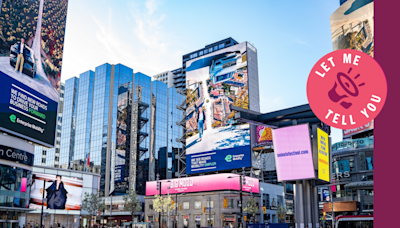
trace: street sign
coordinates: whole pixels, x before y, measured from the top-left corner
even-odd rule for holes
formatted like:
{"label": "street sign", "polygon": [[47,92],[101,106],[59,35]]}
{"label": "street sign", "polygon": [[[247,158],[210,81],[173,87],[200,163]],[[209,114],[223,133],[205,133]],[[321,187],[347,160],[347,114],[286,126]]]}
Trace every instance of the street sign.
{"label": "street sign", "polygon": [[211,209],[211,207],[206,207],[207,210]]}

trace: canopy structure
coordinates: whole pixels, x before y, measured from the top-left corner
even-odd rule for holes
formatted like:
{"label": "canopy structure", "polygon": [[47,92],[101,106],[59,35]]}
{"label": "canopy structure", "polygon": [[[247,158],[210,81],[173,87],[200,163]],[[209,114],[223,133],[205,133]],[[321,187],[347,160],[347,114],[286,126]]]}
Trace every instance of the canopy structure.
{"label": "canopy structure", "polygon": [[373,190],[374,182],[372,181],[362,181],[358,182],[353,182],[345,185],[345,188],[356,190]]}

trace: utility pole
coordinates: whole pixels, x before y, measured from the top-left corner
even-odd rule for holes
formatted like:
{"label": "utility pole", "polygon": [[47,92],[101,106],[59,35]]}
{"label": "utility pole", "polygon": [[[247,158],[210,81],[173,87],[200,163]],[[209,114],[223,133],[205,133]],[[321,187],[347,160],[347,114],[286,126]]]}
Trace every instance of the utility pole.
{"label": "utility pole", "polygon": [[45,181],[46,181],[44,177],[43,181],[43,185],[42,196],[42,200],[41,213],[40,224],[39,228],[42,228],[43,212],[44,206],[44,201],[45,185]]}
{"label": "utility pole", "polygon": [[[157,175],[157,189],[159,190],[159,194],[161,198],[161,181],[159,181],[159,174],[157,173],[156,177]],[[161,211],[159,214],[159,228],[161,228]]]}

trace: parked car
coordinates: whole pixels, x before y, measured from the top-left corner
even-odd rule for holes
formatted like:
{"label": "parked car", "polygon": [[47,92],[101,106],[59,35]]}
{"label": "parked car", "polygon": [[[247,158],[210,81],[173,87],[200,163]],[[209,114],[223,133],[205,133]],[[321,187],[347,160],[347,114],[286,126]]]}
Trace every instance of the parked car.
{"label": "parked car", "polygon": [[[24,56],[23,73],[33,78],[36,76],[36,61],[34,57],[34,51],[26,45],[24,45]],[[17,49],[19,46],[20,42],[17,43],[11,46],[10,51],[10,65],[15,68],[17,60]]]}

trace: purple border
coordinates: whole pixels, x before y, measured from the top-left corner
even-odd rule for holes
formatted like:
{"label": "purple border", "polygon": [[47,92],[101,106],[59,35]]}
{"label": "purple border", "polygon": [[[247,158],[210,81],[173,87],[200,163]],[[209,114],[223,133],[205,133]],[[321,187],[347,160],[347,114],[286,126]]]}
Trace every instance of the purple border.
{"label": "purple border", "polygon": [[400,46],[395,44],[398,40],[400,36],[400,30],[393,27],[398,23],[398,15],[400,7],[400,1],[374,1],[375,43],[375,58],[384,70],[388,84],[388,94],[385,106],[381,112],[376,118],[374,131],[375,137],[375,146],[374,151],[375,159],[374,198],[374,227],[393,227],[397,226],[398,210],[398,204],[399,200],[397,194],[391,194],[390,192],[397,191],[400,187],[400,181],[396,178],[399,171],[400,154],[396,146],[399,140],[397,129],[400,129],[399,112],[400,89],[398,88],[400,85],[399,66],[400,64],[398,56],[400,52]]}

